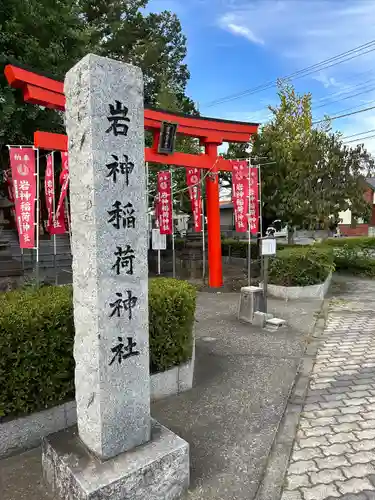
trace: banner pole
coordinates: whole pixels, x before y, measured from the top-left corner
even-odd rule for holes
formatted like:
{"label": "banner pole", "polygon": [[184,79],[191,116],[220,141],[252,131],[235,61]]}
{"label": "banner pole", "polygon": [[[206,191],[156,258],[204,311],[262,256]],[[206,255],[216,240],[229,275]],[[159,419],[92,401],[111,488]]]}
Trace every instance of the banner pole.
{"label": "banner pole", "polygon": [[200,174],[201,183],[201,187],[200,191],[201,195],[202,213],[202,252],[203,256],[202,277],[203,284],[205,283],[206,271],[206,255],[205,234],[205,205],[203,197],[203,186],[202,177]]}
{"label": "banner pole", "polygon": [[[258,206],[259,218],[258,222],[260,234],[260,238],[264,237],[263,236],[263,232],[262,213],[262,204],[261,183],[261,172],[260,163],[258,166]],[[261,273],[261,279],[263,278],[264,280],[264,260],[262,255],[260,255]],[[259,241],[258,250],[260,250],[261,241]]]}
{"label": "banner pole", "polygon": [[[55,179],[54,158],[54,152],[52,152],[51,155],[52,177],[52,187],[53,193],[52,204],[53,216],[54,218],[56,208],[55,197]],[[56,264],[57,250],[56,238],[56,234],[53,234],[53,241],[54,267],[55,281],[55,285],[58,285],[57,268]]]}
{"label": "banner pole", "polygon": [[147,237],[148,251],[150,247],[150,224],[149,203],[149,178],[148,180],[149,174],[149,166],[148,162],[145,162],[146,172],[146,204],[147,224]]}
{"label": "banner pole", "polygon": [[251,215],[250,196],[250,191],[251,185],[250,178],[251,158],[249,158],[248,161],[248,286],[251,286],[251,226],[250,219]]}
{"label": "banner pole", "polygon": [[39,187],[40,164],[39,149],[35,147],[36,151],[37,158],[36,156],[36,280],[38,287],[40,282],[39,277],[39,243],[40,245],[39,236],[39,225],[40,211],[39,196],[40,198]]}
{"label": "banner pole", "polygon": [[175,242],[174,221],[174,217],[173,196],[173,177],[172,170],[170,170],[171,190],[171,198],[172,218],[172,256],[173,274],[173,278],[177,277],[176,276],[176,272],[175,251]]}

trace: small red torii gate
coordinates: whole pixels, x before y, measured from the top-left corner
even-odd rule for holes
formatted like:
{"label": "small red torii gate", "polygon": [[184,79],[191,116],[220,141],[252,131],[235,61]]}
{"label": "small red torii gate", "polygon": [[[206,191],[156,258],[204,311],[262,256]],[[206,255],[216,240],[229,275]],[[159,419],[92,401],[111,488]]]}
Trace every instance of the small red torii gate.
{"label": "small red torii gate", "polygon": [[[145,129],[151,131],[153,135],[153,143],[151,148],[145,148],[145,161],[155,163],[186,167],[195,167],[211,171],[206,177],[208,244],[209,283],[210,288],[218,288],[223,286],[220,220],[219,189],[218,171],[232,171],[231,161],[218,156],[218,146],[225,142],[235,142],[242,143],[249,142],[251,136],[257,132],[259,124],[255,123],[248,123],[181,114],[156,109],[144,108],[144,123]],[[25,102],[63,111],[65,110],[65,99],[63,82],[55,80],[13,65],[6,65],[4,72],[8,82],[11,86],[22,90]],[[198,138],[206,153],[196,155],[177,152],[167,155],[158,153],[158,149],[161,126],[164,121],[177,123],[177,134]],[[68,147],[67,135],[36,131],[34,135],[34,146],[42,149],[67,151]]]}

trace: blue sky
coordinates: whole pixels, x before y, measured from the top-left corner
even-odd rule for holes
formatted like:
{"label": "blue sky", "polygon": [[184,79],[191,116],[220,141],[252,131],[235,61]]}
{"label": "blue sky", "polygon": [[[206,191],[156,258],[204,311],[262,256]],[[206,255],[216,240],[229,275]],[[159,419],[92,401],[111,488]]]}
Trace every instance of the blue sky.
{"label": "blue sky", "polygon": [[[273,88],[214,106],[208,105],[214,100],[253,88],[334,56],[375,39],[375,1],[370,0],[162,0],[150,0],[147,11],[171,10],[179,16],[187,40],[188,52],[187,61],[191,74],[187,93],[197,102],[203,115],[264,123],[269,115],[267,104],[277,104],[276,92]],[[338,65],[319,71],[293,82],[298,92],[311,92],[313,99],[313,116],[319,118],[326,114],[331,115],[375,105],[375,49],[367,54]],[[339,130],[346,136],[375,129],[375,110],[332,122],[334,129]],[[369,149],[375,153],[375,138],[366,140],[359,137],[357,142],[364,142]]]}

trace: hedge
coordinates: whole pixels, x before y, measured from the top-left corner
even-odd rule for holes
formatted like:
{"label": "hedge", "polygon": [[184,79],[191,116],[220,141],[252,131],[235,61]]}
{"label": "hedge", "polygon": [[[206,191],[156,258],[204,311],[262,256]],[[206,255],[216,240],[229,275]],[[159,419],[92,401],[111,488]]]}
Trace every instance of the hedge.
{"label": "hedge", "polygon": [[347,273],[367,277],[375,277],[375,237],[354,237],[352,238],[330,238],[318,245],[322,248],[332,248],[336,270]]}
{"label": "hedge", "polygon": [[375,249],[375,237],[344,237],[342,238],[329,238],[320,243],[321,246],[339,248],[344,247],[360,249],[368,248],[369,249]]}
{"label": "hedge", "polygon": [[324,282],[328,276],[334,269],[334,264],[333,253],[330,249],[316,248],[312,246],[298,248],[294,247],[278,251],[276,256],[270,260],[269,273],[269,283],[284,286],[305,286],[318,284]]}
{"label": "hedge", "polygon": [[[9,292],[0,295],[1,316],[0,321],[0,417],[27,414],[60,404],[74,398],[74,360],[73,356],[74,328],[72,298],[72,288],[68,286],[57,287],[49,286],[37,289],[33,288]],[[149,293],[150,372],[163,371],[190,359],[192,352],[192,331],[195,313],[196,291],[194,287],[182,281],[161,278],[150,280]]]}

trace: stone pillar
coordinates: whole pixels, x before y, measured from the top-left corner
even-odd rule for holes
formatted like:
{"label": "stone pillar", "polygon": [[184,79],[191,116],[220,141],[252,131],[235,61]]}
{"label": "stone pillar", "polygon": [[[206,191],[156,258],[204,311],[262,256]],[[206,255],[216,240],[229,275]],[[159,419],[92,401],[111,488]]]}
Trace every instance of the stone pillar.
{"label": "stone pillar", "polygon": [[[140,68],[89,54],[69,71],[65,79],[66,119],[69,148],[73,272],[73,290],[75,333],[74,356],[76,364],[75,379],[78,428],[78,436],[74,429],[50,436],[43,440],[43,467],[45,477],[61,498],[99,499],[110,498],[114,500],[176,498],[187,488],[189,480],[189,459],[188,444],[150,418],[150,384],[148,326],[147,204],[144,156],[143,80]],[[148,480],[144,481],[144,470],[150,471]]]}
{"label": "stone pillar", "polygon": [[96,56],[89,55],[67,73],[65,85],[66,105],[66,123],[69,145],[74,304],[76,333],[74,351],[76,366],[75,379],[79,435],[84,443],[99,456],[108,458],[148,441],[150,437],[150,401],[148,326],[148,293],[146,187],[144,153],[143,80],[140,68]]}

